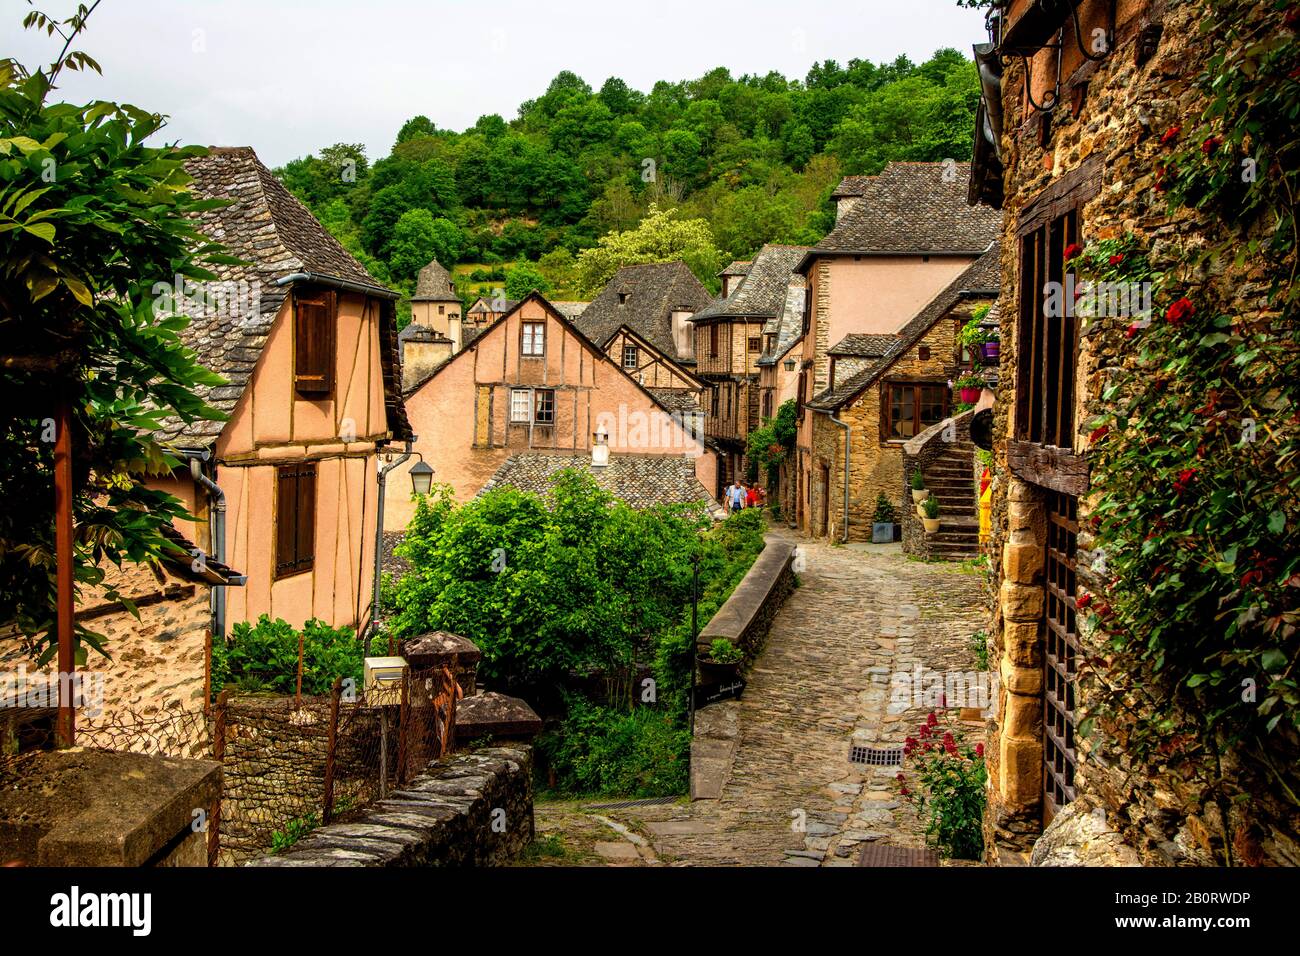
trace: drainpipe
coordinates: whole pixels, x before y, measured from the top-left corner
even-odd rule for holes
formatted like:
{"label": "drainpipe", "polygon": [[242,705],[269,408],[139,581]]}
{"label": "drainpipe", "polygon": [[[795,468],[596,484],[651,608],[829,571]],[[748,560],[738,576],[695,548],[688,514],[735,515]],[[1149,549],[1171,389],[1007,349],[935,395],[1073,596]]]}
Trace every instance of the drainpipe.
{"label": "drainpipe", "polygon": [[851,436],[851,425],[835,417],[834,413],[826,412],[830,421],[844,430],[845,439],[844,448],[844,478],[843,501],[843,530],[842,539],[844,543],[848,543],[849,539],[850,468]]}
{"label": "drainpipe", "polygon": [[367,629],[367,638],[373,637],[377,624],[377,615],[380,603],[380,581],[382,561],[386,484],[387,474],[407,461],[411,456],[415,438],[406,440],[404,453],[394,461],[377,469],[378,494],[377,499],[378,515],[377,519],[375,565],[373,579],[373,597],[369,625]]}
{"label": "drainpipe", "polygon": [[[189,457],[191,476],[196,485],[202,486],[209,493],[212,554],[217,562],[225,564],[225,530],[226,508],[225,493],[217,483],[204,474],[201,462],[209,460],[210,454],[207,450],[186,450],[182,452]],[[225,640],[225,589],[223,585],[210,587],[212,610],[212,630],[214,640]]]}

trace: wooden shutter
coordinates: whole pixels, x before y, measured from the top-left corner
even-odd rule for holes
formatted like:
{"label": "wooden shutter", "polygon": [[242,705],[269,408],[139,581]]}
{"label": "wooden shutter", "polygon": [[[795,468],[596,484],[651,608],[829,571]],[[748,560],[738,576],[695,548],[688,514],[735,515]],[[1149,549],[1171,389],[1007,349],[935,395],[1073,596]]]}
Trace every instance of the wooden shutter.
{"label": "wooden shutter", "polygon": [[281,577],[313,569],[314,565],[316,486],[316,466],[313,462],[281,466],[277,471],[276,512],[276,542],[275,577]]}
{"label": "wooden shutter", "polygon": [[334,373],[334,330],[336,319],[336,296],[331,291],[312,296],[295,297],[294,306],[294,377],[295,389],[300,395],[316,397],[327,396],[332,392]]}

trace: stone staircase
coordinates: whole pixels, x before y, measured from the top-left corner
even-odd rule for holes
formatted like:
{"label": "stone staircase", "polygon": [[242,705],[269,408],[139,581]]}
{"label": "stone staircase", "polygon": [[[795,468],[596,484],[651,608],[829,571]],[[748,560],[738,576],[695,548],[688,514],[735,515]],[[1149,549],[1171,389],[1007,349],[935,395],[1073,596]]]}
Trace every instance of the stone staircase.
{"label": "stone staircase", "polygon": [[926,488],[939,500],[941,507],[939,533],[927,536],[929,556],[951,560],[963,560],[975,557],[979,554],[979,539],[978,503],[973,477],[974,447],[968,440],[945,444],[938,456],[922,466]]}
{"label": "stone staircase", "polygon": [[928,429],[904,444],[904,482],[918,468],[924,477],[925,486],[940,503],[940,530],[933,535],[925,534],[920,520],[914,511],[904,519],[904,552],[920,557],[957,561],[977,557],[980,553],[978,507],[974,470],[974,446],[970,440],[969,427],[973,412],[969,410]]}

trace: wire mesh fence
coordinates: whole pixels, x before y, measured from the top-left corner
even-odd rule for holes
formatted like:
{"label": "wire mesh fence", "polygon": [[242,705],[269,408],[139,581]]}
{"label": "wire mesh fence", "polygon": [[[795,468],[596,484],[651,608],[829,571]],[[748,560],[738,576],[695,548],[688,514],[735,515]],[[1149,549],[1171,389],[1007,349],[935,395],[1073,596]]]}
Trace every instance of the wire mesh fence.
{"label": "wire mesh fence", "polygon": [[[449,753],[453,744],[456,704],[464,692],[448,668],[406,673],[401,682],[369,694],[353,692],[352,683],[337,679],[330,694],[323,696],[235,696],[224,690],[209,709],[173,709],[144,713],[124,709],[77,720],[78,746],[173,757],[209,759],[222,764],[223,794],[207,818],[209,865],[232,865],[288,846],[318,825],[345,818],[405,785],[429,763]],[[52,744],[53,722],[41,720],[26,734],[24,750],[46,749]]]}

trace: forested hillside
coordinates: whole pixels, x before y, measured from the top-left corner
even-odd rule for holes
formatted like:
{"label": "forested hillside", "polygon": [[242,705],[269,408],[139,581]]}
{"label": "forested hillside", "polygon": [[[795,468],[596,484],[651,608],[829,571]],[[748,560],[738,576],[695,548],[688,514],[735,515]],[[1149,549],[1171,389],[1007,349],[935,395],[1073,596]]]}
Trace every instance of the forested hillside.
{"label": "forested hillside", "polygon": [[[765,242],[813,243],[834,221],[828,195],[844,174],[874,174],[889,160],[969,159],[978,87],[974,65],[955,50],[944,49],[919,66],[902,57],[884,66],[853,60],[845,68],[832,61],[816,64],[802,82],[777,74],[734,78],[722,67],[690,82],[659,82],[645,94],[612,77],[596,91],[572,72],[561,72],[539,98],[522,103],[514,120],[487,114],[464,132],[444,131],[423,115],[403,124],[390,155],[371,163],[359,145],[337,144],[277,170],[286,183],[379,279],[405,289],[427,260],[478,265],[473,279],[515,288],[538,286],[559,296],[591,296],[608,267],[579,269],[578,254],[612,232],[636,229],[653,205],[673,213],[647,221],[646,230],[671,224],[705,245],[686,257],[703,281],[716,289],[713,271],[732,258],[748,258]],[[471,271],[463,268],[456,277],[469,296]],[[623,246],[648,246],[637,237],[624,237]]]}

